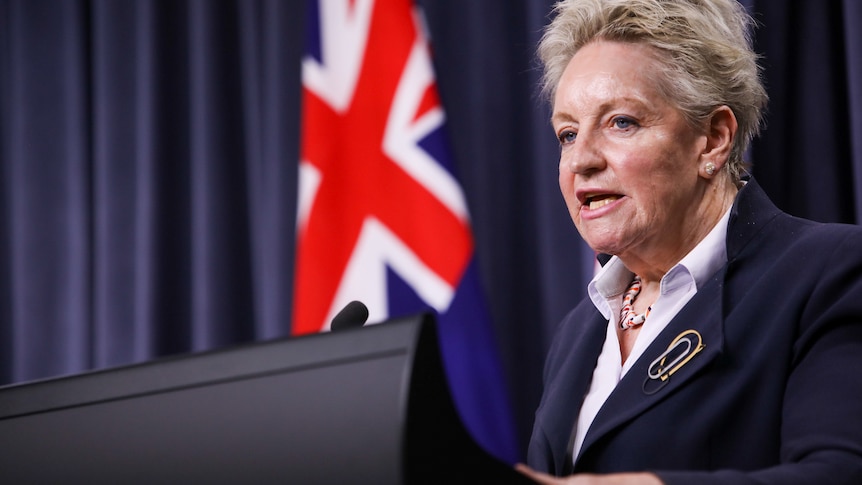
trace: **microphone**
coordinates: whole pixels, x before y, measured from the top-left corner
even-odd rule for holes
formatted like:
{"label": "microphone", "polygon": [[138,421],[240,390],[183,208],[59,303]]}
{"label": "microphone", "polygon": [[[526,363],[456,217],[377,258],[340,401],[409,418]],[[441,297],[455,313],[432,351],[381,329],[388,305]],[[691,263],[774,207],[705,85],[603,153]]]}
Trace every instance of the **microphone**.
{"label": "microphone", "polygon": [[366,305],[359,301],[355,300],[350,302],[335,315],[331,321],[331,331],[338,331],[351,328],[358,328],[363,326],[369,317],[369,311]]}

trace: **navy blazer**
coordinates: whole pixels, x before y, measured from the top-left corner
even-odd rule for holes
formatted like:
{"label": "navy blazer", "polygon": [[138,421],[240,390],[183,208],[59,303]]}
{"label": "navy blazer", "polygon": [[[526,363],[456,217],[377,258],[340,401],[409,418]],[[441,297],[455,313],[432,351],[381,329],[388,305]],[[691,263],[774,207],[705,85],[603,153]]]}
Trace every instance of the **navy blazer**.
{"label": "navy blazer", "polygon": [[[728,224],[727,245],[728,263],[705,284],[645,351],[616,387],[592,423],[574,467],[571,454],[573,430],[605,337],[607,322],[587,298],[563,320],[551,346],[544,373],[544,389],[529,448],[528,462],[533,468],[557,475],[584,472],[654,471],[666,483],[862,484],[862,226],[817,223],[789,216],[775,207],[753,179],[738,193]],[[701,334],[704,348],[665,380],[649,378],[648,369],[679,334],[692,328]]]}

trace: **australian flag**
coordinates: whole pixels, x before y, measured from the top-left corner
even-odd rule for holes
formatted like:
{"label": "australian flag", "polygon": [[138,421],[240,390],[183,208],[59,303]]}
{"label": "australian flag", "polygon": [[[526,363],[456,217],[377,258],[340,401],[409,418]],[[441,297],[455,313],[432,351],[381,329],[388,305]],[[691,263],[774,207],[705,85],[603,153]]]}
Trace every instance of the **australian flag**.
{"label": "australian flag", "polygon": [[513,424],[493,335],[474,263],[474,247],[466,199],[454,172],[445,134],[445,115],[438,96],[429,45],[419,10],[408,0],[310,0],[307,12],[306,49],[302,64],[303,100],[295,303],[292,330],[295,335],[327,330],[332,317],[351,300],[362,300],[369,308],[371,322],[430,310],[436,311],[444,362],[455,402],[466,426],[480,446],[504,461],[517,461]]}

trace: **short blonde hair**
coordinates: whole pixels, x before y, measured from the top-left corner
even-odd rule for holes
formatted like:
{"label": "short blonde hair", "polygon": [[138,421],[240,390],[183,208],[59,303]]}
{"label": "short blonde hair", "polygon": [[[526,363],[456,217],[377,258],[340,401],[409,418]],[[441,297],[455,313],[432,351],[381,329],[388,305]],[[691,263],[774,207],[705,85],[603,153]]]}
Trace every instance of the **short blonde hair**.
{"label": "short blonde hair", "polygon": [[585,45],[598,40],[637,43],[652,47],[664,69],[658,83],[660,92],[682,111],[692,127],[701,127],[716,108],[726,104],[737,118],[738,129],[727,165],[732,179],[738,183],[745,170],[743,155],[752,139],[759,133],[767,98],[751,40],[754,21],[736,0],[561,0],[554,7],[555,17],[546,29],[538,47],[538,53],[544,67],[542,91],[552,103],[560,79],[571,58]]}

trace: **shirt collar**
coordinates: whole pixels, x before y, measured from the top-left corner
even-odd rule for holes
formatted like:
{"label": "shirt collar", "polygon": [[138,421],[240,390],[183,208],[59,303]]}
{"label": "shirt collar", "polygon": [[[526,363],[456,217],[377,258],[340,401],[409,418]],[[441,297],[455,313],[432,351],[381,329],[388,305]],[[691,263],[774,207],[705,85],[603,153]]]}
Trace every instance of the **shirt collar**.
{"label": "shirt collar", "polygon": [[[730,213],[729,208],[722,217],[705,237],[662,278],[662,292],[670,290],[668,286],[672,280],[676,281],[671,285],[676,287],[680,279],[693,281],[696,288],[703,286],[714,273],[727,262],[727,253],[725,241]],[[633,277],[633,273],[627,268],[618,257],[613,256],[597,273],[588,285],[588,294],[594,305],[606,318],[610,318],[612,313],[608,300],[618,297],[627,289]]]}

